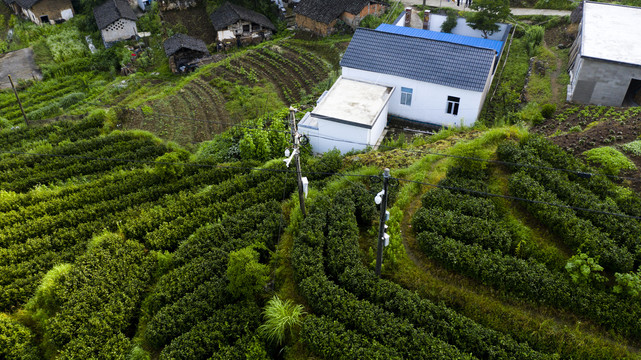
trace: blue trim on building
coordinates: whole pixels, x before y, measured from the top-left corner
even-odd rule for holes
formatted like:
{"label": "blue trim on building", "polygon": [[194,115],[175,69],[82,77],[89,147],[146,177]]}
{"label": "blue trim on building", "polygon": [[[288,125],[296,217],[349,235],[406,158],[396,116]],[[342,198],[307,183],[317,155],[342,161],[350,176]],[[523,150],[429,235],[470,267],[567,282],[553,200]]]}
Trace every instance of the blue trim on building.
{"label": "blue trim on building", "polygon": [[407,27],[396,26],[388,24],[382,24],[375,30],[389,33],[409,36],[414,37],[434,40],[463,45],[489,49],[493,49],[497,52],[497,56],[500,57],[504,42],[496,40],[485,39],[448,33],[444,33],[435,31],[419,29]]}

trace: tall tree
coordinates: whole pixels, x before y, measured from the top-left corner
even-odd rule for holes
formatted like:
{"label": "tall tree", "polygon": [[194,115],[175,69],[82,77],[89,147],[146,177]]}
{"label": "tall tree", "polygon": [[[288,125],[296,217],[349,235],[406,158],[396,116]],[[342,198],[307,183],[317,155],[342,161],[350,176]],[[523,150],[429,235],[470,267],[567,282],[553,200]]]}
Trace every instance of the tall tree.
{"label": "tall tree", "polygon": [[467,16],[467,24],[474,29],[479,30],[483,32],[483,37],[487,38],[499,29],[499,25],[497,23],[506,20],[510,13],[509,3],[508,0],[475,0],[470,6],[471,9],[475,11]]}

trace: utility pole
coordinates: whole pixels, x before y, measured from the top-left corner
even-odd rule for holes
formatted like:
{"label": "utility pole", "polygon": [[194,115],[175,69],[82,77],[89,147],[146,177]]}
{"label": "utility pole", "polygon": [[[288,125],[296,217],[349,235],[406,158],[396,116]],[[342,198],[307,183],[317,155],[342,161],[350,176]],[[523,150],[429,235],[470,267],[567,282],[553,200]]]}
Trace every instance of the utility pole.
{"label": "utility pole", "polygon": [[380,277],[382,265],[383,251],[384,246],[386,246],[385,242],[388,241],[388,236],[385,232],[387,225],[385,224],[388,216],[387,207],[389,187],[390,172],[389,168],[385,168],[383,175],[383,190],[376,195],[375,203],[380,206],[380,221],[378,238],[377,251],[376,267],[375,271],[377,276]]}
{"label": "utility pole", "polygon": [[304,193],[302,176],[301,172],[300,157],[300,152],[299,148],[301,135],[297,131],[295,115],[296,109],[290,106],[290,124],[292,136],[294,147],[293,154],[292,154],[295,158],[298,187],[300,207],[303,216],[306,216],[306,212],[304,199],[305,199]]}
{"label": "utility pole", "polygon": [[29,122],[25,113],[22,105],[20,100],[16,89],[12,80],[11,75],[8,75],[8,77],[15,95],[21,111],[24,119],[27,126],[29,126]]}

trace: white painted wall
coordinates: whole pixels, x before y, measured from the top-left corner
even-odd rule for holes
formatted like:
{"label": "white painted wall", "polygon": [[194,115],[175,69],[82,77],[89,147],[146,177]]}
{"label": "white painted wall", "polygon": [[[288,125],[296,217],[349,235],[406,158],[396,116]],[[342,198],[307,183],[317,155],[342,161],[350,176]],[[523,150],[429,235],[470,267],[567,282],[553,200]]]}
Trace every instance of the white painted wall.
{"label": "white painted wall", "polygon": [[[448,126],[471,126],[476,122],[491,82],[492,77],[488,76],[484,92],[465,90],[384,74],[343,67],[341,75],[345,78],[364,81],[382,85],[396,87],[389,101],[389,114],[406,119],[426,123]],[[446,113],[448,96],[460,97],[458,116]],[[401,104],[401,87],[413,89],[411,106]]]}
{"label": "white painted wall", "polygon": [[370,132],[368,144],[373,146],[377,143],[387,124],[387,120],[389,107],[389,101],[383,108],[372,127]]}
{"label": "white painted wall", "polygon": [[354,150],[361,150],[366,149],[367,145],[374,146],[381,136],[383,131],[387,124],[387,104],[379,115],[373,127],[370,129],[337,122],[316,117],[311,113],[305,116],[298,125],[298,129],[301,134],[308,135],[314,153],[324,153],[335,148],[344,153]]}
{"label": "white painted wall", "polygon": [[33,22],[39,25],[41,24],[39,17],[38,17],[29,9],[22,9],[23,14]]}
{"label": "white painted wall", "polygon": [[136,22],[128,19],[119,19],[105,28],[101,32],[104,43],[113,42],[128,39],[133,36],[137,34]]}

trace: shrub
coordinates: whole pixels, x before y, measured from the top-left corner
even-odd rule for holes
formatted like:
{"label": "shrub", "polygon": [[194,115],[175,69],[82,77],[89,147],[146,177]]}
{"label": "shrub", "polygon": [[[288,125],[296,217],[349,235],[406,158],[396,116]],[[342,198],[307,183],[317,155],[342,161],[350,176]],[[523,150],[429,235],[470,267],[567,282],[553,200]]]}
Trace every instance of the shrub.
{"label": "shrub", "polygon": [[6,118],[2,117],[0,117],[0,130],[11,127],[11,123]]}
{"label": "shrub", "polygon": [[596,272],[603,272],[603,267],[599,265],[595,260],[586,254],[581,253],[571,257],[566,264],[565,269],[575,283],[582,283],[586,284],[592,282],[602,282],[606,281],[606,278]]}
{"label": "shrub", "polygon": [[550,119],[554,114],[556,110],[556,104],[552,104],[546,103],[548,104],[543,104],[541,108],[541,115],[546,119]]}
{"label": "shrub", "polygon": [[229,261],[226,274],[229,280],[228,289],[231,294],[236,297],[251,297],[262,290],[268,280],[269,268],[265,265],[258,262],[259,256],[258,252],[254,250],[253,245],[239,250],[229,253]]}
{"label": "shrub", "polygon": [[636,166],[624,155],[619,151],[612,147],[606,146],[607,147],[594,148],[584,152],[584,154],[589,162],[600,165],[603,173],[610,175],[618,175],[623,170],[636,170]]}
{"label": "shrub", "polygon": [[306,316],[301,333],[302,341],[315,353],[319,355],[323,358],[332,359],[401,359],[399,353],[393,348],[386,346],[359,333],[348,329],[339,322],[323,316],[319,317],[311,316]]}
{"label": "shrub", "polygon": [[82,100],[86,97],[86,94],[82,92],[75,92],[67,94],[58,101],[59,106],[66,109],[77,103]]}
{"label": "shrub", "polygon": [[288,299],[283,302],[278,296],[274,296],[268,303],[264,310],[263,315],[266,320],[258,329],[259,333],[267,338],[268,341],[276,343],[281,346],[288,338],[291,339],[293,335],[294,329],[301,325],[302,318],[305,313],[301,305],[295,305]]}
{"label": "shrub", "polygon": [[638,297],[641,293],[641,266],[636,273],[632,272],[623,274],[619,273],[615,273],[615,279],[617,284],[613,288],[613,292],[627,295],[631,297]]}
{"label": "shrub", "polygon": [[529,56],[533,56],[535,52],[536,47],[542,42],[544,34],[544,27],[536,25],[530,27],[526,30],[524,38],[526,43],[526,49]]}
{"label": "shrub", "polygon": [[621,148],[625,151],[630,153],[636,156],[641,156],[641,140],[635,140],[635,141],[622,145]]}
{"label": "shrub", "polygon": [[56,62],[62,62],[74,59],[74,58],[85,57],[88,53],[88,49],[80,38],[80,34],[78,30],[72,28],[68,28],[46,37],[46,42],[51,51],[53,58]]}
{"label": "shrub", "polygon": [[457,25],[457,16],[456,11],[450,10],[448,9],[447,13],[447,17],[446,19],[441,26],[441,31],[444,33],[451,33],[451,32]]}
{"label": "shrub", "polygon": [[8,360],[33,360],[41,358],[38,354],[37,349],[34,344],[35,336],[29,329],[14,320],[3,314],[0,314],[0,358]]}
{"label": "shrub", "polygon": [[44,276],[33,297],[27,305],[27,309],[37,312],[34,317],[44,320],[49,317],[54,315],[62,304],[63,300],[61,297],[62,283],[73,267],[71,264],[62,264],[56,266],[52,269]]}
{"label": "shrub", "polygon": [[367,15],[361,20],[360,25],[362,27],[373,29],[377,28],[377,27],[383,23],[383,21],[380,17],[373,15]]}
{"label": "shrub", "polygon": [[544,118],[538,104],[535,102],[530,102],[517,113],[518,118],[523,121],[531,123],[535,125],[541,123],[544,119]]}
{"label": "shrub", "polygon": [[137,314],[136,310],[141,301],[154,264],[153,260],[145,255],[146,251],[142,245],[136,242],[124,239],[118,235],[108,233],[98,237],[81,257],[76,262],[62,284],[60,297],[63,301],[58,312],[44,323],[44,340],[62,351],[60,358],[72,358],[77,359],[96,358],[100,354],[109,354],[114,358],[124,357],[131,350],[131,340],[124,334]]}
{"label": "shrub", "polygon": [[38,120],[48,118],[60,114],[62,110],[57,102],[53,102],[34,110],[27,113],[27,118],[30,120]]}
{"label": "shrub", "polygon": [[188,161],[189,153],[183,150],[179,151],[175,151],[164,154],[155,159],[155,170],[160,176],[168,178],[176,177],[182,175],[185,169],[185,166],[179,164]]}

